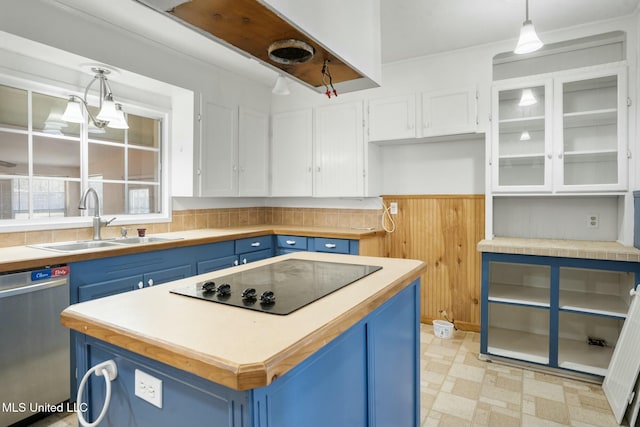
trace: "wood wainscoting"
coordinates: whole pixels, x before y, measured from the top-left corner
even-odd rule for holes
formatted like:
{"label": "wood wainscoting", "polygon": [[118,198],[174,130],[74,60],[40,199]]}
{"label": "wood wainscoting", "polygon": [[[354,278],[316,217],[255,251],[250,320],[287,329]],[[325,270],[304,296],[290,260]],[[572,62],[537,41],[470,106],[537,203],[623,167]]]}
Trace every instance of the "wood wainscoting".
{"label": "wood wainscoting", "polygon": [[480,331],[480,321],[481,254],[476,250],[477,243],[484,238],[485,218],[485,195],[384,195],[383,200],[386,207],[392,202],[398,203],[398,214],[392,216],[396,224],[395,232],[386,234],[384,247],[385,256],[418,259],[427,262],[427,271],[421,275],[421,322],[428,323],[435,319],[443,319],[442,310],[446,311],[448,319],[454,322],[457,328],[464,330]]}

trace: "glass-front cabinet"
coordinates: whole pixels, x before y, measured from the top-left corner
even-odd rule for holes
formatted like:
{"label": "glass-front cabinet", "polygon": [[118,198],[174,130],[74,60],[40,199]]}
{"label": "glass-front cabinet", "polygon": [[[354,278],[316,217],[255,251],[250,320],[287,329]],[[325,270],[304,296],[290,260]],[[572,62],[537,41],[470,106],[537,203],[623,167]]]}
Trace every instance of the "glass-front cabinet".
{"label": "glass-front cabinet", "polygon": [[626,66],[618,64],[551,74],[538,78],[504,80],[494,85],[492,96],[492,187],[494,192],[583,192],[624,191],[627,187],[627,91]]}

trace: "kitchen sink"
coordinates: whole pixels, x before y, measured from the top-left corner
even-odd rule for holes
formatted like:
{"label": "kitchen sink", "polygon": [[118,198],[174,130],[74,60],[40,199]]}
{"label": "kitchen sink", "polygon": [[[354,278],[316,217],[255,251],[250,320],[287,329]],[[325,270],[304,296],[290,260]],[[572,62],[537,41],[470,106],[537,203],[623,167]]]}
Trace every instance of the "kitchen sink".
{"label": "kitchen sink", "polygon": [[113,247],[120,246],[112,240],[92,240],[90,241],[62,242],[58,243],[44,244],[30,245],[30,247],[61,252],[72,252],[98,248]]}
{"label": "kitchen sink", "polygon": [[145,237],[131,237],[126,238],[103,240],[95,240],[68,242],[29,245],[30,247],[60,252],[73,252],[101,248],[114,248],[120,246],[153,243],[166,242],[175,240],[179,240],[179,238]]}
{"label": "kitchen sink", "polygon": [[166,242],[175,240],[179,240],[179,238],[174,238],[152,237],[129,237],[127,238],[119,238],[113,241],[117,244],[124,244],[128,245],[135,244],[142,244],[151,243]]}

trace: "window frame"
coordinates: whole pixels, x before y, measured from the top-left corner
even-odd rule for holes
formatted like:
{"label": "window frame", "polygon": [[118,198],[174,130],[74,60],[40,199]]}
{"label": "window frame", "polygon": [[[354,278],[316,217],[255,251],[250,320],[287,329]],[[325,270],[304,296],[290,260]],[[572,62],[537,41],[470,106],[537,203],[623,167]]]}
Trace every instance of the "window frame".
{"label": "window frame", "polygon": [[[127,96],[126,87],[119,86],[114,91],[119,101],[124,104],[126,112],[148,118],[160,120],[160,141],[158,149],[159,166],[158,194],[161,199],[158,213],[144,214],[116,214],[116,219],[111,225],[122,225],[147,223],[169,222],[171,218],[170,204],[171,198],[169,180],[169,171],[170,127],[171,111],[166,107],[136,101]],[[8,75],[5,70],[0,70],[0,84],[29,92],[28,109],[29,126],[26,132],[31,147],[33,143],[34,131],[31,124],[33,115],[31,97],[31,92],[65,99],[72,95],[83,96],[85,88],[67,84],[58,80],[50,80],[32,75],[22,75],[18,71]],[[35,218],[27,219],[0,219],[0,232],[27,231],[88,227],[92,226],[93,211],[86,210],[80,212],[80,216]],[[87,121],[80,126],[80,179],[66,179],[66,181],[79,182],[81,191],[88,189],[90,178],[88,174],[88,148],[90,136]],[[33,150],[29,150],[29,175],[24,178],[39,179],[33,173]],[[92,106],[98,106],[98,95],[94,92],[88,92],[87,101]],[[91,76],[82,74],[86,76],[75,80],[89,84]],[[130,180],[135,186],[139,183],[135,180]]]}

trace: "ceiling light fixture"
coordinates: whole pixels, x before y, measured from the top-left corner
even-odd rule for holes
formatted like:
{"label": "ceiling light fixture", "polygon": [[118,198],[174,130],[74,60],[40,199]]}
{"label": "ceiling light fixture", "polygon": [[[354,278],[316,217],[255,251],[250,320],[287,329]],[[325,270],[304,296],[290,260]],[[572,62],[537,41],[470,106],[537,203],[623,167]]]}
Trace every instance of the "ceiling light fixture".
{"label": "ceiling light fixture", "polygon": [[[85,90],[83,98],[73,95],[71,95],[64,113],[62,117],[64,121],[75,123],[81,123],[85,121],[83,113],[83,105],[93,126],[100,129],[107,127],[118,129],[128,129],[128,124],[125,116],[120,104],[116,104],[113,99],[112,91],[106,76],[112,72],[108,69],[97,67],[92,67],[91,71],[95,73],[94,79],[88,85]],[[87,95],[91,87],[97,80],[99,83],[99,113],[94,117],[89,108],[87,100]]]}
{"label": "ceiling light fixture", "polygon": [[529,88],[525,89],[523,89],[521,97],[518,106],[522,107],[525,106],[530,106],[535,104],[538,102],[534,95],[532,90]]}
{"label": "ceiling light fixture", "polygon": [[519,39],[515,49],[514,48],[514,53],[519,54],[524,54],[533,52],[539,49],[544,45],[537,35],[533,24],[529,17],[528,4],[528,0],[526,0],[526,18],[521,29]]}
{"label": "ceiling light fixture", "polygon": [[286,79],[283,75],[278,75],[277,79],[276,80],[275,85],[272,90],[272,93],[276,95],[289,95],[290,93]]}

